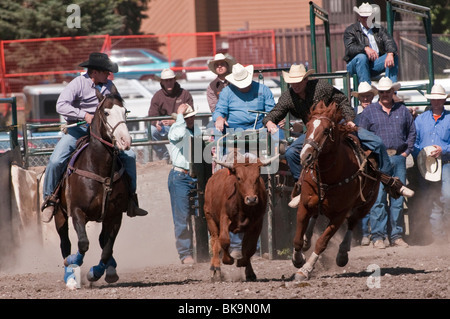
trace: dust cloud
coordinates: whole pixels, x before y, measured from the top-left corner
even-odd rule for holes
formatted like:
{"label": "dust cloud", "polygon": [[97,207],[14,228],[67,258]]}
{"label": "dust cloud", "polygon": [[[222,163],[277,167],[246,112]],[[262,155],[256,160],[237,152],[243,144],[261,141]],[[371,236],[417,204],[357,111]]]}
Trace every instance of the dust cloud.
{"label": "dust cloud", "polygon": [[[120,231],[116,240],[113,253],[118,265],[118,270],[129,270],[154,266],[180,263],[176,249],[170,201],[167,185],[167,177],[171,167],[166,164],[156,162],[143,165],[138,164],[138,194],[140,206],[149,212],[148,216],[131,218],[124,214]],[[53,221],[48,224],[42,223],[36,223],[35,227],[26,230],[16,243],[1,240],[2,251],[5,252],[1,258],[0,267],[0,272],[9,273],[35,273],[61,271],[63,274],[63,261],[60,250],[60,241]],[[98,239],[101,229],[101,223],[88,222],[87,227],[88,237],[90,242],[89,249],[86,254],[82,268],[86,271],[91,267],[99,263],[101,252]],[[77,251],[77,236],[70,219],[69,233],[72,245],[72,254]]]}

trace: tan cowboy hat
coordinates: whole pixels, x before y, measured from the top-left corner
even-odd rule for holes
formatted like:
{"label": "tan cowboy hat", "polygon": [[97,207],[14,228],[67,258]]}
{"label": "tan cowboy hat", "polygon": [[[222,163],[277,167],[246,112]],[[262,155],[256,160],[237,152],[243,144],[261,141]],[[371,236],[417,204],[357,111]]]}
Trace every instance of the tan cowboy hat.
{"label": "tan cowboy hat", "polygon": [[357,13],[359,15],[363,17],[367,17],[371,16],[374,12],[372,5],[366,2],[367,3],[362,3],[360,7],[353,7],[353,11]]}
{"label": "tan cowboy hat", "polygon": [[435,158],[430,155],[435,148],[434,146],[427,146],[422,149],[419,153],[417,157],[417,162],[419,170],[424,179],[431,181],[440,181],[441,179],[442,164],[441,157]]}
{"label": "tan cowboy hat", "polygon": [[108,71],[114,73],[118,72],[118,64],[110,60],[107,54],[98,52],[94,52],[89,55],[89,59],[79,64],[80,67],[90,68]]}
{"label": "tan cowboy hat", "polygon": [[302,64],[296,65],[298,64],[293,64],[290,68],[289,72],[282,71],[283,77],[285,82],[288,83],[298,83],[311,74],[312,74],[316,71],[312,69],[311,69],[307,71],[306,70],[305,66]]}
{"label": "tan cowboy hat", "polygon": [[253,73],[254,69],[253,65],[249,65],[245,67],[242,65],[238,63],[237,63],[233,65],[232,69],[232,73],[226,76],[225,79],[229,82],[237,87],[242,89],[247,87],[252,83],[253,77]]}
{"label": "tan cowboy hat", "polygon": [[[188,104],[188,108],[186,110],[183,114],[185,119],[193,116],[197,114],[197,112],[192,106]],[[177,120],[177,113],[172,113],[171,115],[173,119]]]}
{"label": "tan cowboy hat", "polygon": [[400,89],[401,85],[401,84],[397,82],[395,83],[391,82],[393,81],[387,77],[383,77],[379,80],[377,88],[378,91],[389,91],[392,87],[394,91],[398,91]]}
{"label": "tan cowboy hat", "polygon": [[225,54],[219,53],[215,55],[214,58],[208,61],[208,67],[213,73],[217,74],[215,66],[214,67],[215,62],[220,61],[225,61],[228,65],[229,72],[231,72],[231,69],[232,67],[236,62],[233,57],[227,54]]}
{"label": "tan cowboy hat", "polygon": [[379,94],[375,86],[372,85],[367,82],[361,82],[358,87],[358,91],[356,93],[355,91],[350,94],[358,99],[359,95],[360,94],[371,92],[375,95]]}
{"label": "tan cowboy hat", "polygon": [[430,94],[424,94],[424,96],[428,99],[447,99],[450,95],[446,93],[444,88],[439,84],[435,84],[432,88]]}

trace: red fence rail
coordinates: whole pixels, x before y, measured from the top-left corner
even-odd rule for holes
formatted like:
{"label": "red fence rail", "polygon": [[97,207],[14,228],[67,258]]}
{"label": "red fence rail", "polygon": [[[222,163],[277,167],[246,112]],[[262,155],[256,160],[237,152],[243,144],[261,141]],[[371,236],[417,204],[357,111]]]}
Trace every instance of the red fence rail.
{"label": "red fence rail", "polygon": [[200,56],[212,56],[219,52],[227,52],[235,57],[237,61],[243,64],[253,64],[257,68],[272,68],[276,67],[275,34],[273,30],[254,31],[218,32],[128,36],[111,36],[107,35],[17,40],[0,41],[0,87],[2,95],[6,96],[16,92],[21,92],[25,85],[49,83],[58,83],[70,80],[78,73],[84,70],[77,65],[88,58],[89,53],[99,51],[109,53],[113,49],[136,48],[152,49],[166,56],[169,61],[183,61],[190,58]]}

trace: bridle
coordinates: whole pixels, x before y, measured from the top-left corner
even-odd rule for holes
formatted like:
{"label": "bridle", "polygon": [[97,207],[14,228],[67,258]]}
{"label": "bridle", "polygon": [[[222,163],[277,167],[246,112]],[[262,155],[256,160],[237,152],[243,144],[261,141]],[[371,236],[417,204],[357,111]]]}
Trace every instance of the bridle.
{"label": "bridle", "polygon": [[[304,147],[305,145],[309,145],[320,154],[323,149],[323,147],[328,138],[330,138],[330,141],[334,142],[335,141],[333,137],[334,131],[336,125],[334,121],[333,121],[329,118],[325,116],[315,116],[311,117],[310,121],[318,119],[320,120],[324,119],[329,121],[331,123],[331,127],[329,130],[325,129],[324,133],[321,139],[317,142],[313,139],[309,138],[305,139],[304,143]],[[307,166],[309,167],[315,162],[313,161]]]}
{"label": "bridle", "polygon": [[[118,126],[122,124],[126,125],[126,121],[119,121],[114,127],[112,126],[106,121],[104,116],[100,116],[101,121],[105,127],[109,127],[111,130],[111,136],[112,142],[107,141],[101,137],[96,135],[93,131],[91,125],[90,128],[90,134],[95,138],[101,142],[103,144],[111,148],[116,148],[115,143],[116,145],[116,139],[115,141],[114,133]],[[98,110],[103,104],[106,99],[106,95],[98,105],[97,108]]]}

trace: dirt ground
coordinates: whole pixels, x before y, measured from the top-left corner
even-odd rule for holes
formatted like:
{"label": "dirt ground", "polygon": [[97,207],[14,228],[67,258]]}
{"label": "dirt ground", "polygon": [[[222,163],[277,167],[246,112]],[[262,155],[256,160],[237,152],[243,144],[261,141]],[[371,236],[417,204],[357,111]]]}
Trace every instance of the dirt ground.
{"label": "dirt ground", "polygon": [[[167,182],[170,165],[157,162],[139,166],[138,187],[140,205],[150,211],[149,216],[132,218],[125,217],[113,252],[118,264],[119,281],[109,285],[102,279],[92,284],[87,282],[86,275],[89,268],[99,262],[100,254],[97,238],[99,230],[99,224],[89,224],[90,249],[81,268],[82,276],[82,289],[68,290],[63,281],[63,267],[59,249],[59,243],[53,223],[43,226],[43,238],[26,238],[5,269],[0,269],[0,299],[178,299],[184,306],[185,299],[371,299],[450,299],[450,245],[424,244],[414,244],[407,248],[390,247],[382,250],[354,245],[349,255],[350,261],[343,269],[336,266],[334,261],[336,252],[335,246],[331,246],[319,260],[310,280],[302,283],[294,281],[293,276],[296,270],[290,260],[270,260],[259,257],[253,257],[254,270],[258,278],[256,282],[242,282],[243,270],[232,266],[222,266],[226,277],[223,282],[211,283],[209,277],[209,263],[200,263],[189,266],[180,264],[176,251]],[[72,249],[76,248],[76,233],[71,229]],[[311,248],[305,255],[310,256]]]}

